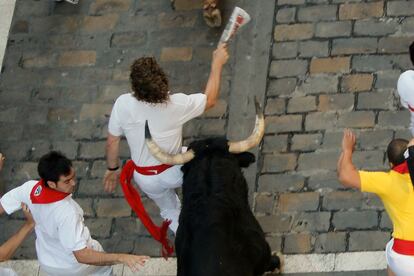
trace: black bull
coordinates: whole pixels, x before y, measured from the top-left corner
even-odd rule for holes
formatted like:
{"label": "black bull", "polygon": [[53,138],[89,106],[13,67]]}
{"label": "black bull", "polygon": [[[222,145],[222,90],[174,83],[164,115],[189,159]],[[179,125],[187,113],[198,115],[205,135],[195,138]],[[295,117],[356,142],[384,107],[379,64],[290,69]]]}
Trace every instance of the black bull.
{"label": "black bull", "polygon": [[183,203],[175,242],[177,258],[178,276],[219,276],[224,275],[233,276],[261,275],[265,272],[280,268],[280,261],[278,257],[272,256],[270,247],[266,241],[264,233],[251,211],[248,201],[248,185],[241,171],[241,167],[247,167],[256,160],[252,153],[231,154],[228,150],[227,140],[223,138],[212,138],[205,140],[193,142],[190,147],[195,153],[195,158],[181,167],[184,173],[183,190]]}

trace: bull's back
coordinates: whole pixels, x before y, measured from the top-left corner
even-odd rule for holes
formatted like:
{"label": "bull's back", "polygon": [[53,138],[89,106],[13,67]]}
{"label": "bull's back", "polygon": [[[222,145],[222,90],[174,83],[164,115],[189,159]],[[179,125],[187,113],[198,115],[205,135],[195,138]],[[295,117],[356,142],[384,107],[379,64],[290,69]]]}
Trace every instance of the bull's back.
{"label": "bull's back", "polygon": [[[253,276],[253,268],[244,254],[243,255],[238,244],[221,229],[224,227],[217,227],[220,229],[206,229],[191,233],[191,238],[182,244],[188,247],[181,247],[177,245],[178,272],[177,276]],[[177,237],[178,241],[187,237],[180,237],[183,233],[177,232]]]}
{"label": "bull's back", "polygon": [[254,276],[256,271],[264,271],[266,264],[270,258],[270,250],[264,238],[264,234],[250,209],[248,202],[248,191],[247,184],[236,161],[226,158],[222,158],[218,155],[211,158],[202,158],[195,161],[184,169],[183,198],[183,205],[176,240],[176,244],[179,276]]}

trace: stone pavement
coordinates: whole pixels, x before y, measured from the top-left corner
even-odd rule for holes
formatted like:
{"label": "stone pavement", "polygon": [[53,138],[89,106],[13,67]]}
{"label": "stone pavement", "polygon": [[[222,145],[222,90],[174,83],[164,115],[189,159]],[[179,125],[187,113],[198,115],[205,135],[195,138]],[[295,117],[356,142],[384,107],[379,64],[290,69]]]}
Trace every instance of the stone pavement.
{"label": "stone pavement", "polygon": [[384,152],[388,143],[393,137],[411,138],[408,129],[409,113],[401,108],[396,93],[396,82],[400,73],[404,70],[412,67],[408,54],[408,45],[414,41],[414,1],[279,0],[276,5],[274,35],[266,100],[266,114],[267,130],[262,149],[258,170],[257,190],[254,209],[274,249],[281,250],[287,254],[379,250],[383,250],[390,237],[391,224],[379,199],[375,196],[341,188],[336,179],[336,164],[343,128],[354,128],[358,135],[358,142],[354,160],[358,167],[370,170],[384,170],[389,168]]}
{"label": "stone pavement", "polygon": [[[382,275],[386,275],[386,270],[371,270],[365,267],[364,271],[356,271],[366,262],[360,260],[363,254],[370,256],[371,262],[375,267],[370,269],[374,269],[385,268],[378,263],[378,259],[386,258],[382,252],[377,253],[373,252],[364,252],[358,255],[358,259],[352,257],[353,253],[328,254],[324,255],[318,254],[306,255],[286,255],[284,269],[285,274],[294,275],[340,275],[344,276],[365,275],[371,276]],[[117,265],[113,267],[114,275],[118,276],[125,275],[125,276],[134,275],[169,276],[176,275],[176,261],[173,257],[166,261],[160,258],[152,258],[136,273],[132,273],[128,267],[121,265]],[[0,267],[6,267],[14,269],[18,275],[31,276],[41,276],[45,275],[39,270],[39,263],[35,260],[19,260],[15,261],[9,261],[4,263],[0,263]],[[274,276],[277,274],[269,274]]]}
{"label": "stone pavement", "polygon": [[[227,134],[232,139],[243,138],[252,130],[254,114],[251,99],[255,94],[265,106],[267,129],[265,138],[260,150],[256,149],[258,162],[246,171],[252,196],[253,207],[273,249],[288,254],[381,251],[389,238],[391,225],[378,198],[341,188],[336,180],[335,169],[342,129],[348,127],[357,129],[359,139],[355,162],[364,169],[387,169],[384,149],[392,137],[411,137],[407,129],[409,113],[401,108],[395,95],[396,81],[400,72],[411,67],[407,52],[408,46],[414,39],[414,1],[274,0],[233,0],[226,1],[224,11],[226,19],[235,3],[244,8],[254,17],[231,46],[232,59],[226,68],[220,104],[213,110],[185,127],[186,142],[202,136]],[[75,196],[85,211],[87,224],[107,251],[136,252],[158,257],[159,247],[133,217],[119,190],[113,195],[104,194],[101,183],[104,170],[104,143],[107,121],[113,101],[120,94],[128,91],[128,67],[134,58],[144,55],[155,55],[169,74],[173,91],[192,93],[203,89],[208,76],[210,57],[222,30],[209,30],[202,21],[199,1],[177,0],[177,11],[171,11],[168,0],[81,0],[78,6],[47,1],[17,0],[0,81],[0,133],[0,150],[9,158],[2,176],[7,190],[37,176],[36,163],[41,155],[51,149],[59,149],[75,160],[79,183]],[[20,213],[9,218],[0,218],[0,243],[10,236],[22,222]],[[35,258],[33,237],[18,251],[17,258]],[[159,222],[158,210],[151,202],[145,201],[151,214]],[[121,155],[126,159],[129,153],[124,142]]]}
{"label": "stone pavement", "polygon": [[[159,247],[135,219],[120,190],[113,195],[106,194],[102,187],[102,177],[105,169],[104,154],[107,121],[114,101],[118,95],[129,91],[128,69],[133,60],[144,55],[155,55],[169,74],[172,91],[191,93],[203,91],[208,76],[211,54],[222,31],[208,29],[203,21],[200,9],[201,3],[188,5],[182,1],[177,1],[177,10],[173,12],[167,0],[136,1],[128,0],[81,0],[79,5],[74,6],[64,2],[20,0],[16,5],[0,82],[0,133],[0,149],[7,157],[6,167],[2,173],[5,191],[30,179],[37,178],[36,163],[42,154],[52,149],[58,149],[74,160],[78,176],[78,188],[74,195],[85,211],[86,224],[108,251],[137,252],[154,256],[159,255]],[[227,100],[232,69],[228,66],[224,75],[221,99],[217,107],[201,118],[193,121],[186,128],[185,137],[189,139],[206,135],[225,134]],[[22,222],[19,215],[1,219],[0,241],[4,241]],[[33,237],[18,251],[17,258],[35,258]],[[151,202],[145,201],[150,214],[159,222],[158,208]],[[120,155],[127,159],[129,152],[124,140]]]}

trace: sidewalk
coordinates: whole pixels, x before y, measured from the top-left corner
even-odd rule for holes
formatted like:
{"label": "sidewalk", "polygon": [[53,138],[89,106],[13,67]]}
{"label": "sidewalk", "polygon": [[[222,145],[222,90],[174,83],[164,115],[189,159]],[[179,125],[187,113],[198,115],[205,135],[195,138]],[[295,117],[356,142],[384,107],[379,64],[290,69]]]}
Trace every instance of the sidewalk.
{"label": "sidewalk", "polygon": [[15,5],[15,0],[4,0],[0,1],[0,15],[1,13],[0,22],[0,69],[1,67],[4,56],[4,51],[5,53],[7,43],[10,26],[12,19],[13,14]]}
{"label": "sidewalk", "polygon": [[[362,253],[350,253],[330,254],[324,255],[320,254],[302,255],[289,255],[285,256],[285,265],[284,270],[286,275],[334,275],[349,276],[353,275],[368,276],[386,275],[385,271],[380,269],[386,269],[384,252],[366,252]],[[145,266],[142,270],[136,273],[132,273],[128,268],[121,265],[114,266],[114,272],[115,276],[143,275],[150,276],[171,276],[176,275],[176,260],[171,257],[168,261],[158,258],[152,258]],[[35,276],[39,275],[39,266],[37,261],[12,261],[6,263],[0,264],[0,266],[9,267],[13,268],[19,275],[26,276]]]}

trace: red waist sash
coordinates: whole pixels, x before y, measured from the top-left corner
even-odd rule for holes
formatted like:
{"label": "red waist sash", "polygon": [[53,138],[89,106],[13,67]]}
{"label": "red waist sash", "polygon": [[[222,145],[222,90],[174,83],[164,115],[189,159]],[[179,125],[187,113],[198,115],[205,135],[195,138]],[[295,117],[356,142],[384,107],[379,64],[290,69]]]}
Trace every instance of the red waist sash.
{"label": "red waist sash", "polygon": [[[135,168],[135,171],[140,174],[149,176],[150,175],[157,175],[172,167],[172,165],[160,164],[162,165],[143,167],[139,167],[134,164]],[[133,164],[132,160],[131,161]]]}
{"label": "red waist sash", "polygon": [[394,238],[393,249],[395,252],[404,255],[409,255],[414,256],[414,241],[403,240]]}
{"label": "red waist sash", "polygon": [[146,167],[139,167],[130,159],[124,166],[120,175],[120,182],[125,198],[132,209],[136,214],[153,238],[162,244],[161,253],[164,258],[171,256],[174,251],[174,249],[167,237],[167,231],[171,221],[167,220],[164,221],[161,226],[155,225],[146,211],[141,199],[140,194],[131,182],[134,171],[144,175],[157,175],[173,166],[162,164],[162,165]]}

